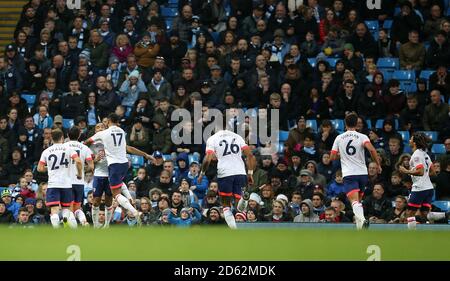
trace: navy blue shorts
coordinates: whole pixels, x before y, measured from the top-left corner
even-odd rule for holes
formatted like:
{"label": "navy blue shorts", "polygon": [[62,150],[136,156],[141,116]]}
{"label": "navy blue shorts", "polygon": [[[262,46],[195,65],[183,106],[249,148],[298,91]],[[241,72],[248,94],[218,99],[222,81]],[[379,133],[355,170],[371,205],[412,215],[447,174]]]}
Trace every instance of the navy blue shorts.
{"label": "navy blue shorts", "polygon": [[128,163],[115,163],[108,166],[109,180],[110,188],[113,189],[121,188],[123,181],[123,180],[126,176],[129,168]]}
{"label": "navy blue shorts", "polygon": [[233,196],[238,199],[241,197],[242,189],[244,187],[247,185],[247,176],[245,175],[232,175],[234,176],[230,176],[217,179],[219,190],[219,195],[222,196]]}
{"label": "navy blue shorts", "polygon": [[111,189],[110,189],[108,177],[100,177],[94,176],[93,181],[93,185],[94,191],[93,196],[96,197],[102,197],[103,193],[104,193],[109,196],[112,196]]}
{"label": "navy blue shorts", "polygon": [[48,188],[46,194],[46,206],[50,207],[62,205],[60,206],[64,207],[70,207],[73,200],[73,196],[72,189],[70,188]]}
{"label": "navy blue shorts", "polygon": [[84,185],[77,184],[73,184],[72,187],[73,198],[73,202],[76,204],[80,204],[83,202],[84,196]]}
{"label": "navy blue shorts", "polygon": [[368,176],[366,175],[350,175],[352,176],[347,176],[343,178],[344,187],[344,191],[347,195],[348,196],[354,193],[355,192],[362,192],[365,190],[368,180]]}
{"label": "navy blue shorts", "polygon": [[434,193],[434,189],[427,189],[429,190],[417,191],[412,191],[410,195],[409,194],[408,205],[408,209],[412,210],[416,210],[420,208],[423,210],[429,210],[431,209],[431,205]]}

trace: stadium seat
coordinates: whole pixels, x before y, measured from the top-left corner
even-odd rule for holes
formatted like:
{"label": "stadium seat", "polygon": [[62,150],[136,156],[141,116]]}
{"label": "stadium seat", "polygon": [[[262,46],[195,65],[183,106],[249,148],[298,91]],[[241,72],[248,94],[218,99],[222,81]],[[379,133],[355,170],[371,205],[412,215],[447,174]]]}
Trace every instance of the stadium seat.
{"label": "stadium seat", "polygon": [[144,157],[142,156],[134,155],[130,155],[131,164],[133,168],[139,168],[143,166],[144,166]]}
{"label": "stadium seat", "polygon": [[403,140],[404,145],[405,144],[408,144],[409,143],[410,135],[409,131],[398,131],[398,132],[401,136]]}
{"label": "stadium seat", "polygon": [[394,10],[394,16],[396,16],[400,14],[401,12],[401,8],[400,7],[396,7]]}
{"label": "stadium seat", "polygon": [[171,154],[163,154],[163,159],[164,161],[172,159],[171,158]]}
{"label": "stadium seat", "polygon": [[314,68],[316,65],[316,58],[308,58],[308,61],[310,65]]}
{"label": "stadium seat", "polygon": [[383,24],[383,28],[390,30],[392,28],[393,20],[386,19]]}
{"label": "stadium seat", "polygon": [[400,81],[408,81],[415,82],[415,71],[411,70],[395,70],[393,74],[393,79],[396,79]]}
{"label": "stadium seat", "polygon": [[167,31],[171,30],[172,26],[172,19],[166,19],[165,21],[166,25],[166,29]]}
{"label": "stadium seat", "polygon": [[430,76],[436,71],[434,70],[422,70],[419,77],[420,78],[426,79],[428,81]]}
{"label": "stadium seat", "polygon": [[177,7],[178,5],[178,0],[168,0],[168,5],[172,7]]}
{"label": "stadium seat", "polygon": [[21,94],[21,98],[25,99],[27,103],[29,109],[33,107],[35,103],[36,99],[36,95],[34,94]]}
{"label": "stadium seat", "polygon": [[72,127],[73,125],[74,127],[74,119],[63,119],[63,128],[67,129]]}
{"label": "stadium seat", "polygon": [[330,120],[333,125],[335,129],[336,130],[340,132],[343,132],[345,129],[344,121],[341,119],[332,119],[334,120]]}
{"label": "stadium seat", "polygon": [[437,142],[438,138],[438,132],[436,131],[420,131],[424,134],[429,138],[431,139],[433,143]]}
{"label": "stadium seat", "polygon": [[341,58],[327,58],[326,60],[332,68],[335,68],[337,61]]}
{"label": "stadium seat", "polygon": [[288,120],[288,126],[289,130],[295,127],[296,127],[296,120],[290,119],[292,120]]}
{"label": "stadium seat", "polygon": [[380,69],[398,70],[400,65],[399,60],[398,58],[379,58],[377,62],[377,68]]}
{"label": "stadium seat", "polygon": [[379,29],[379,24],[378,20],[366,20],[365,23],[371,33],[376,31],[377,33]]}
{"label": "stadium seat", "polygon": [[175,8],[161,7],[161,16],[165,18],[172,18],[178,16],[178,10]]}
{"label": "stadium seat", "polygon": [[189,163],[195,162],[193,161],[199,162],[200,159],[199,159],[192,154],[190,154],[188,155]]}
{"label": "stadium seat", "polygon": [[306,127],[309,127],[313,129],[315,133],[316,131],[317,133],[317,127],[318,129],[317,122],[317,121],[312,119],[310,120],[306,120]]}
{"label": "stadium seat", "polygon": [[126,107],[125,117],[129,117],[131,113],[132,109],[132,107]]}
{"label": "stadium seat", "polygon": [[417,84],[415,82],[409,81],[400,81],[400,89],[407,93],[413,93],[417,91]]}
{"label": "stadium seat", "polygon": [[284,152],[284,144],[283,142],[279,142],[277,146],[277,153],[279,154],[283,154]]}
{"label": "stadium seat", "polygon": [[445,212],[450,211],[450,201],[435,201],[431,203],[433,204],[431,205],[433,205]]}
{"label": "stadium seat", "polygon": [[392,80],[393,70],[383,69],[379,69],[379,71],[383,74],[384,80],[385,81],[389,81],[391,78]]}
{"label": "stadium seat", "polygon": [[210,34],[213,40],[216,44],[219,42],[219,32],[210,32]]}
{"label": "stadium seat", "polygon": [[288,139],[289,133],[289,131],[284,131],[280,130],[279,133],[279,140],[280,142],[284,142]]}
{"label": "stadium seat", "polygon": [[403,150],[403,154],[404,153],[412,154],[413,152],[410,146],[409,145],[405,145]]}
{"label": "stadium seat", "polygon": [[435,154],[444,154],[446,153],[445,146],[444,144],[433,144],[431,150],[432,153]]}
{"label": "stadium seat", "polygon": [[[383,125],[384,119],[378,119],[376,122],[375,128],[380,129],[384,126]],[[395,124],[395,128],[397,131],[399,124],[398,119],[394,119],[395,121],[394,120]]]}

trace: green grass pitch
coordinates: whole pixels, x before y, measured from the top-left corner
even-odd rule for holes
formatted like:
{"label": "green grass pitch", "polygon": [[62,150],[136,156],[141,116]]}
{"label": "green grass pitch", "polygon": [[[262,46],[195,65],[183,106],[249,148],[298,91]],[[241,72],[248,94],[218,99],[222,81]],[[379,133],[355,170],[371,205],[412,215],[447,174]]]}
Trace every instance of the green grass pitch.
{"label": "green grass pitch", "polygon": [[54,229],[47,227],[29,229],[0,227],[0,260],[37,260],[66,261],[71,255],[71,244],[79,249],[80,259],[84,261],[97,260],[192,261],[200,260],[223,261],[262,261],[337,260],[366,261],[374,252],[368,251],[370,244],[379,247],[379,256],[381,260],[389,261],[394,260],[450,260],[450,233],[446,231],[437,231],[377,230],[359,231],[348,229],[285,229],[281,228],[271,229],[251,229],[231,230],[225,227],[193,227],[188,229],[155,227],[141,228],[113,227],[106,229]]}

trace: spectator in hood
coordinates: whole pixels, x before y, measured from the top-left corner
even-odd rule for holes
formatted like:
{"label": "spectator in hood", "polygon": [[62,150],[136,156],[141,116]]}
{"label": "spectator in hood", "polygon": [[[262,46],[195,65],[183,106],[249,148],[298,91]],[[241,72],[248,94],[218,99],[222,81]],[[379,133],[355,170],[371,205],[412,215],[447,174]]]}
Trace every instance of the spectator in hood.
{"label": "spectator in hood", "polygon": [[305,199],[300,203],[300,207],[301,213],[295,217],[293,221],[298,223],[299,222],[317,222],[319,221],[319,217],[315,212],[314,214],[312,201],[309,199]]}
{"label": "spectator in hood", "polygon": [[119,91],[120,94],[123,98],[121,104],[128,107],[132,107],[134,105],[141,93],[147,93],[147,88],[141,78],[139,71],[133,70],[128,76],[128,78],[122,84]]}

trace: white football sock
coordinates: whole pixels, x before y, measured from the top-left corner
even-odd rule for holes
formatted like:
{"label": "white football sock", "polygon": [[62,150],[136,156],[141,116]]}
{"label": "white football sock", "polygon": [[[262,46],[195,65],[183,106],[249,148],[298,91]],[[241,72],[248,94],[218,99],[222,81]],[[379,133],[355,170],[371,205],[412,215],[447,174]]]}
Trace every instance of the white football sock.
{"label": "white football sock", "polygon": [[99,207],[92,206],[92,217],[94,228],[98,228],[99,226]]}
{"label": "white football sock", "polygon": [[122,183],[121,189],[121,193],[129,200],[133,199],[132,198],[132,197],[126,185],[124,184],[126,183]]}
{"label": "white football sock", "polygon": [[427,219],[430,221],[440,220],[445,218],[446,217],[446,213],[444,212],[429,212],[427,215]]}
{"label": "white football sock", "polygon": [[65,218],[66,218],[68,223],[69,227],[74,229],[77,228],[77,222],[75,217],[73,213],[68,209],[63,209],[62,214],[64,219]]}
{"label": "white football sock", "polygon": [[81,225],[85,225],[87,224],[87,220],[85,215],[83,211],[81,210],[83,209],[77,209],[74,213],[75,217],[80,221]]}
{"label": "white football sock", "polygon": [[52,214],[50,217],[51,225],[52,223],[53,228],[59,228],[60,226],[60,219],[58,214]]}
{"label": "white football sock", "polygon": [[408,224],[407,222],[408,229],[413,230],[417,229],[416,228],[416,218],[414,217],[408,217],[407,220]]}
{"label": "white football sock", "polygon": [[118,194],[115,199],[116,199],[119,204],[126,209],[130,211],[136,216],[138,215],[138,213],[136,209],[132,206],[128,199],[123,196],[122,194]]}
{"label": "white football sock", "polygon": [[364,222],[365,218],[364,215],[364,211],[363,207],[361,203],[357,201],[355,201],[352,203],[352,207],[355,217],[362,222]]}
{"label": "white football sock", "polygon": [[229,207],[225,207],[227,208],[224,208],[224,214],[225,220],[230,228],[232,229],[236,229],[237,228],[235,219],[232,212],[231,211]]}
{"label": "white football sock", "polygon": [[106,207],[105,214],[105,222],[104,227],[109,227],[110,222],[113,216],[113,211],[114,211],[112,206],[108,207],[106,205],[105,209]]}

